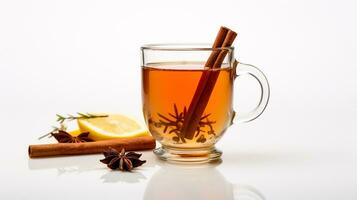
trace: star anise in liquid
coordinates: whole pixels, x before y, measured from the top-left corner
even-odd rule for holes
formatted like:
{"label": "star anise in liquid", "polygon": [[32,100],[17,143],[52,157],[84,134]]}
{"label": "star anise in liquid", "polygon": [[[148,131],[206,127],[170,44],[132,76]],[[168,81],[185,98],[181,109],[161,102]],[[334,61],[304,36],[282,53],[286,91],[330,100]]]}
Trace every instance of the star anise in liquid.
{"label": "star anise in liquid", "polygon": [[75,143],[90,142],[95,141],[88,137],[89,136],[89,132],[85,132],[80,134],[78,136],[74,136],[70,135],[68,132],[62,130],[58,130],[57,132],[50,134],[60,143]]}
{"label": "star anise in liquid", "polygon": [[[174,104],[174,113],[169,113],[166,116],[162,114],[158,113],[159,119],[158,123],[151,119],[149,119],[149,123],[151,123],[157,128],[163,128],[163,133],[165,133],[170,134],[174,132],[175,136],[173,136],[172,140],[178,143],[182,140],[182,143],[186,143],[186,141],[184,137],[184,135],[181,131],[184,121],[185,117],[187,114],[187,109],[185,105],[184,108],[182,112],[179,111],[176,104]],[[217,122],[215,121],[208,120],[211,114],[209,113],[210,114],[205,114],[201,117],[198,125],[195,132],[194,138],[195,138],[197,142],[202,143],[206,142],[207,140],[203,134],[207,133],[209,135],[215,135],[215,132],[212,125],[213,124]],[[203,130],[206,128],[210,129],[208,130]]]}
{"label": "star anise in liquid", "polygon": [[111,169],[118,169],[122,171],[130,171],[134,168],[140,166],[146,162],[146,160],[142,160],[138,159],[140,158],[142,154],[140,154],[133,152],[128,152],[126,153],[124,148],[122,149],[120,153],[115,149],[113,148],[109,148],[109,149],[103,152],[105,158],[101,160],[100,161],[105,164]]}

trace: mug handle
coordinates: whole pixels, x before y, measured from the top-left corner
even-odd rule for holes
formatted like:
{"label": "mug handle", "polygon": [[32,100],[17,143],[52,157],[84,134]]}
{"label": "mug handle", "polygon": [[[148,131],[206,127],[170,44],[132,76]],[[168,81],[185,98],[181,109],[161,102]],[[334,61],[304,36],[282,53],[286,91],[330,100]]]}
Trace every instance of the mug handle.
{"label": "mug handle", "polygon": [[233,71],[234,79],[240,76],[247,75],[249,75],[255,78],[258,82],[260,86],[261,91],[260,100],[257,106],[251,111],[247,113],[238,113],[237,115],[236,111],[233,111],[232,124],[235,123],[240,123],[249,122],[254,120],[260,116],[264,111],[268,103],[270,95],[270,89],[268,81],[265,75],[255,66],[248,64],[239,63],[236,59],[233,65]]}

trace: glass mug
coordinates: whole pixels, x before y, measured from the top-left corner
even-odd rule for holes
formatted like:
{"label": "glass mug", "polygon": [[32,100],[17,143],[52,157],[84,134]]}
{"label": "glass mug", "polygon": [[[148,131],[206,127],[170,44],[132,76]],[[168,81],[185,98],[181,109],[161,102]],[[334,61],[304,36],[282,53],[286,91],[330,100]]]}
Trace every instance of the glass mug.
{"label": "glass mug", "polygon": [[[164,160],[179,162],[206,162],[220,159],[222,153],[213,146],[221,138],[229,126],[234,123],[247,122],[254,120],[262,114],[268,104],[270,92],[268,81],[263,73],[257,67],[237,62],[234,58],[234,47],[211,48],[210,45],[198,44],[154,44],[141,47],[142,69],[142,90],[143,112],[146,124],[153,137],[160,143],[161,147],[154,150],[155,155]],[[249,113],[236,113],[233,109],[233,95],[235,78],[242,75],[251,75],[259,82],[261,93],[260,100],[257,106]],[[218,53],[225,50],[227,53],[220,67],[214,69],[205,67],[205,63],[211,53]],[[198,88],[211,87],[196,97]],[[206,75],[206,84],[199,85]],[[191,131],[185,128],[191,126]]]}

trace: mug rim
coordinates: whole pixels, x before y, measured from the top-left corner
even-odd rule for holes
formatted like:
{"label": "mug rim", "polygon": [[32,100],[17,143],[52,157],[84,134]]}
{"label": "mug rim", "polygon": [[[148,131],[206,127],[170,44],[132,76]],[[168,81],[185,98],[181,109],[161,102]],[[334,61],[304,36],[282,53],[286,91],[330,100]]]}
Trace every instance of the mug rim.
{"label": "mug rim", "polygon": [[226,50],[233,51],[234,49],[234,47],[233,46],[229,47],[223,47],[211,48],[212,44],[206,43],[153,43],[151,44],[146,44],[141,46],[141,50],[150,50],[169,51],[209,51]]}

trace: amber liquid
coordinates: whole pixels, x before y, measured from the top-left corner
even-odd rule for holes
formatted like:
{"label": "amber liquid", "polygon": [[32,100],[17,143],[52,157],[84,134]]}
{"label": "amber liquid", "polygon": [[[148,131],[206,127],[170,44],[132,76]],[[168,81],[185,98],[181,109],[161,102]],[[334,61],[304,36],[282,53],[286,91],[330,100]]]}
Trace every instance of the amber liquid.
{"label": "amber liquid", "polygon": [[192,139],[181,140],[180,137],[180,127],[182,127],[184,116],[187,112],[202,74],[205,70],[194,65],[185,65],[183,70],[181,65],[176,64],[176,69],[173,64],[159,65],[142,66],[142,84],[143,109],[145,120],[151,134],[161,143],[166,146],[172,147],[191,148],[199,148],[212,146],[222,135],[230,124],[233,115],[232,106],[232,93],[233,87],[232,68],[228,67],[223,67],[219,69],[215,69],[219,74],[213,90],[211,94],[207,105],[201,117],[208,116],[201,120],[197,130]]}

